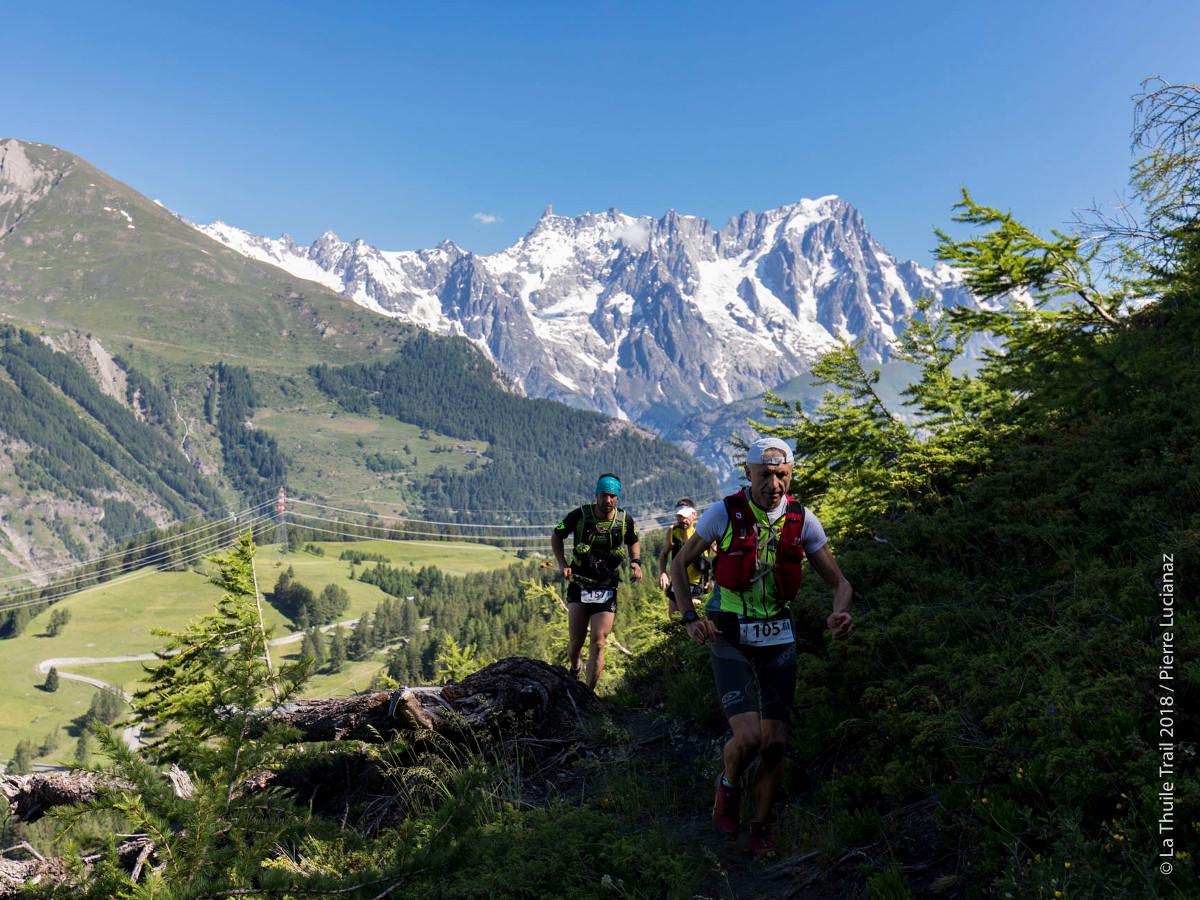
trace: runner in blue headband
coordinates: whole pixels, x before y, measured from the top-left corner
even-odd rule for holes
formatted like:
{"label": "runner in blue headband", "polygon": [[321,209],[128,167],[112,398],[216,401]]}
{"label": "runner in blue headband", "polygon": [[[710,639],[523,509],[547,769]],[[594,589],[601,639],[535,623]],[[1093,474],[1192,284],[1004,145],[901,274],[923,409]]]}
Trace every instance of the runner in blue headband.
{"label": "runner in blue headband", "polygon": [[610,494],[619,498],[621,493],[621,483],[617,477],[613,475],[606,474],[600,477],[597,482],[596,489],[596,494]]}
{"label": "runner in blue headband", "polygon": [[[603,473],[596,482],[595,501],[572,510],[556,526],[551,535],[552,548],[563,578],[568,582],[567,603],[569,618],[568,652],[570,671],[576,678],[582,674],[580,659],[584,643],[590,629],[591,639],[587,669],[587,684],[594,689],[603,670],[606,641],[614,621],[621,566],[628,559],[633,583],[642,578],[639,542],[632,517],[616,505],[622,487],[619,477],[612,473]],[[570,533],[574,538],[571,561],[565,558],[564,539]]]}

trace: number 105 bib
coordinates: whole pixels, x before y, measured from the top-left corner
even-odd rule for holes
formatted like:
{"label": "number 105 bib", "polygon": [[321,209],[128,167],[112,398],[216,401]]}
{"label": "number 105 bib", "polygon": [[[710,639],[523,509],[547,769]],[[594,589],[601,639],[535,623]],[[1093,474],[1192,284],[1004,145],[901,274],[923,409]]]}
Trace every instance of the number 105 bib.
{"label": "number 105 bib", "polygon": [[740,619],[739,623],[740,635],[740,643],[745,646],[765,647],[791,643],[793,639],[792,623],[789,617],[780,619]]}

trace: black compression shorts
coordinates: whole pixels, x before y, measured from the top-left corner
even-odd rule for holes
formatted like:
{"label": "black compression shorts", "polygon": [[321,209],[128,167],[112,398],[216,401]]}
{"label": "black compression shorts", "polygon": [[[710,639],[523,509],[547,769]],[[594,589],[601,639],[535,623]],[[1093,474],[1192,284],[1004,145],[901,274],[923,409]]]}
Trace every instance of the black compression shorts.
{"label": "black compression shorts", "polygon": [[[768,647],[742,646],[722,633],[713,639],[710,656],[718,694],[723,712],[727,718],[747,712],[758,712],[762,719],[787,721],[794,701],[796,676],[796,646],[794,642]],[[755,688],[756,680],[758,687],[757,703]]]}

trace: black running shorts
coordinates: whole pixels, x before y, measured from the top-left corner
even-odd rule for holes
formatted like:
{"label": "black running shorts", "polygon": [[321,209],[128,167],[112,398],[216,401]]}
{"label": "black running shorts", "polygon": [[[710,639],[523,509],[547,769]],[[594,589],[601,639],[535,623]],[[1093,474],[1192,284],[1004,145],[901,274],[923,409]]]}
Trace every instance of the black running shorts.
{"label": "black running shorts", "polygon": [[[722,633],[713,639],[710,656],[718,694],[723,712],[727,718],[747,712],[758,712],[762,719],[787,721],[794,701],[796,676],[796,643],[765,647],[742,646]],[[756,680],[758,689],[756,697],[755,686]]]}
{"label": "black running shorts", "polygon": [[582,593],[585,590],[589,591],[604,590],[590,586],[584,588],[578,583],[573,581],[568,584],[567,593],[567,604],[579,604],[588,610],[589,615],[603,612],[616,613],[617,591],[615,587],[611,589],[612,595],[610,599],[602,602],[583,602]]}

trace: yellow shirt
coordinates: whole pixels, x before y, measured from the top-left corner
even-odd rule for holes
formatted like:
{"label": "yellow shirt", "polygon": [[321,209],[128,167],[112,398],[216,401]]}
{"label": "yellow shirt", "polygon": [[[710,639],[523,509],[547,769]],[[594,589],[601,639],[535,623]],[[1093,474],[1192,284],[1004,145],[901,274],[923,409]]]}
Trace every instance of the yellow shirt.
{"label": "yellow shirt", "polygon": [[[676,524],[670,526],[667,537],[669,549],[668,554],[668,560],[673,559],[677,552],[674,548],[677,540],[680,549],[695,532],[694,524],[685,528]],[[703,577],[701,570],[694,563],[688,566],[688,583],[693,586],[701,584]]]}

